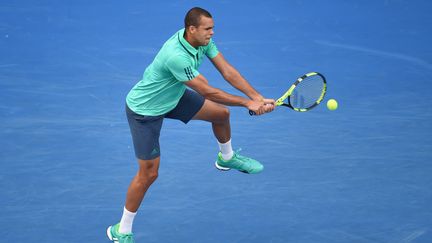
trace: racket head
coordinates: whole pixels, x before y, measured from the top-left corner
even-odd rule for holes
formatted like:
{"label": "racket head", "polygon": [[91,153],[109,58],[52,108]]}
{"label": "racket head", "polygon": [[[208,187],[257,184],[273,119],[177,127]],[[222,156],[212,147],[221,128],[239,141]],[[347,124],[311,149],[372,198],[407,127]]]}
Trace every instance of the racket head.
{"label": "racket head", "polygon": [[325,77],[321,74],[317,72],[310,72],[297,79],[295,83],[276,101],[276,106],[285,106],[290,108],[295,111],[302,112],[308,111],[312,109],[318,105],[323,100],[326,93],[327,87],[327,83]]}

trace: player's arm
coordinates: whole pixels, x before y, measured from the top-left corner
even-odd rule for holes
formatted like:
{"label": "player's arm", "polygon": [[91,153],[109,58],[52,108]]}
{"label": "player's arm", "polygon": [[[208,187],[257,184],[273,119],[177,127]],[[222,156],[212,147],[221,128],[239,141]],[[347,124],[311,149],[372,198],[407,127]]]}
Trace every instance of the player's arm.
{"label": "player's arm", "polygon": [[[264,97],[250,85],[248,81],[230,64],[228,62],[223,56],[220,51],[214,58],[210,59],[214,65],[222,75],[226,81],[227,81],[234,87],[242,92],[249,97],[254,100],[259,100],[264,101]],[[274,100],[270,99],[265,99],[266,103],[274,103]]]}
{"label": "player's arm", "polygon": [[217,88],[213,87],[209,85],[207,79],[202,75],[200,74],[193,79],[185,82],[186,85],[194,90],[203,96],[207,99],[212,101],[230,106],[243,106],[250,110],[254,111],[259,115],[265,113],[264,101],[253,100],[238,96],[227,93]]}

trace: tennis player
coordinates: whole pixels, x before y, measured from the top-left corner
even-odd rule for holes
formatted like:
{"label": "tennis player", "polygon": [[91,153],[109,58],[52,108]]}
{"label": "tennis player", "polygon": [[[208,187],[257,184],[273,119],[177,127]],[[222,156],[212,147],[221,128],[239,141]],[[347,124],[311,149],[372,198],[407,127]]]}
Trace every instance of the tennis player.
{"label": "tennis player", "polygon": [[[188,11],[185,17],[185,28],[180,30],[167,40],[151,64],[146,68],[142,80],[135,85],[128,94],[126,100],[126,111],[134,146],[135,154],[138,160],[139,168],[128,189],[122,218],[118,224],[108,227],[107,234],[110,240],[117,242],[134,242],[132,231],[133,220],[147,190],[157,177],[160,160],[159,136],[163,120],[167,118],[180,120],[186,124],[191,120],[202,120],[212,123],[212,128],[220,149],[215,164],[217,169],[224,170],[235,169],[245,173],[254,174],[263,171],[263,166],[260,162],[242,155],[232,149],[229,110],[226,106],[242,106],[254,112],[258,115],[273,111],[275,101],[271,99],[266,99],[247,82],[234,67],[229,64],[218,50],[212,39],[214,24],[211,14],[202,8],[195,7]],[[211,86],[205,77],[199,73],[198,69],[205,56],[208,57],[226,81],[246,95],[248,98],[232,95]]]}

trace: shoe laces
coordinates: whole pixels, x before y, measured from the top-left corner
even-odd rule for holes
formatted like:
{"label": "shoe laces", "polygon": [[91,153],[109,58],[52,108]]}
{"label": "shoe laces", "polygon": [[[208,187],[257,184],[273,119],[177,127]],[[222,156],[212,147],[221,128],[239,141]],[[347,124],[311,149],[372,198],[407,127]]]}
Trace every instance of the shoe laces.
{"label": "shoe laces", "polygon": [[249,158],[244,156],[239,153],[240,152],[242,151],[242,148],[238,148],[240,149],[235,150],[234,156],[235,156],[240,159],[242,160],[246,160],[249,161]]}
{"label": "shoe laces", "polygon": [[[235,150],[233,154],[233,158],[237,158],[243,161],[244,157],[245,156],[243,156],[238,153],[242,151],[242,148],[239,148]],[[232,161],[232,158],[231,159]]]}
{"label": "shoe laces", "polygon": [[238,148],[238,149],[234,151],[234,155],[236,156],[241,154],[238,153],[242,151],[242,148]]}

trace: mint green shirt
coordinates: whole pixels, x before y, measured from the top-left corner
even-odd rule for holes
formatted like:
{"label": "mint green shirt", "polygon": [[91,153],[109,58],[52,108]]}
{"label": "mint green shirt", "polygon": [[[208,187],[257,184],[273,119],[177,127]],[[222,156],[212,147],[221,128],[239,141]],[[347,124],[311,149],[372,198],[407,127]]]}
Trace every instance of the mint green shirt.
{"label": "mint green shirt", "polygon": [[147,67],[141,80],[131,89],[126,98],[126,102],[129,108],[136,113],[142,115],[155,116],[164,114],[174,109],[177,104],[184,93],[186,88],[185,82],[193,79],[200,74],[198,69],[202,62],[204,55],[211,59],[216,57],[219,52],[212,39],[208,45],[195,48],[186,41],[183,36],[185,30],[181,29],[165,42],[161,49],[151,64]]}

